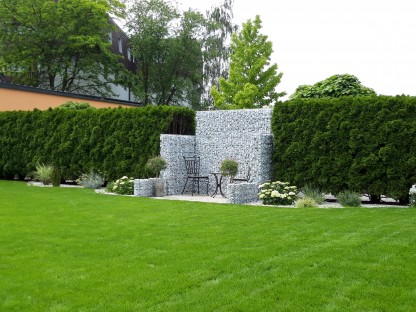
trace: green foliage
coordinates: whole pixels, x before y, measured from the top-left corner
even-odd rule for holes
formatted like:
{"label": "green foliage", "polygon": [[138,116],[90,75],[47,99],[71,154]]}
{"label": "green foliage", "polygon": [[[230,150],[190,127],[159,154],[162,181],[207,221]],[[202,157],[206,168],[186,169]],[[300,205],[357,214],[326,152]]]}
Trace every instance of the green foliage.
{"label": "green foliage", "polygon": [[107,191],[118,194],[123,195],[133,195],[134,193],[134,179],[133,177],[129,178],[127,176],[123,176],[123,177],[111,183],[107,186]]}
{"label": "green foliage", "polygon": [[86,174],[82,174],[77,180],[77,183],[85,188],[96,189],[100,187],[104,184],[105,180],[103,176],[96,172],[92,171]]}
{"label": "green foliage", "polygon": [[290,95],[290,99],[307,98],[330,98],[346,96],[375,96],[376,94],[374,90],[370,88],[363,86],[357,77],[353,75],[345,74],[343,75],[334,75],[330,77],[311,86],[307,85],[302,85],[297,88],[294,94]]}
{"label": "green foliage", "polygon": [[0,178],[12,178],[16,174],[23,177],[34,170],[37,163],[49,163],[59,167],[64,178],[73,180],[79,177],[80,173],[93,171],[102,173],[107,180],[114,180],[123,175],[133,176],[139,178],[145,178],[144,166],[149,158],[160,153],[160,134],[194,134],[195,128],[195,112],[189,109],[181,107],[153,106],[134,108],[71,110],[61,110],[51,109],[46,111],[16,112],[0,112],[0,151]]}
{"label": "green foliage", "polygon": [[259,186],[259,194],[258,192],[259,198],[263,200],[263,204],[274,205],[291,205],[297,198],[297,190],[296,186],[290,186],[288,182],[274,181],[276,182],[266,182],[260,185]]}
{"label": "green foliage", "polygon": [[69,101],[55,108],[56,109],[76,110],[91,109],[95,109],[95,107],[92,107],[89,103],[85,102],[77,102]]}
{"label": "green foliage", "polygon": [[380,97],[345,97],[333,99],[302,99],[292,100],[275,106],[272,121],[275,149],[273,153],[274,176],[292,181],[299,185],[312,184],[324,190],[335,194],[346,189],[353,190],[363,194],[384,195],[405,201],[411,186],[416,180],[416,97],[399,96],[395,97],[378,96]]}
{"label": "green foliage", "polygon": [[231,179],[231,181],[233,177],[237,175],[238,171],[239,164],[235,160],[229,159],[225,159],[221,162],[220,167],[220,172],[222,176],[229,176]]}
{"label": "green foliage", "polygon": [[305,198],[301,198],[297,200],[296,199],[295,206],[297,208],[314,208],[318,207],[318,203],[312,198],[308,197],[303,197]]}
{"label": "green foliage", "polygon": [[325,200],[324,196],[324,192],[318,188],[313,186],[309,184],[308,184],[303,187],[302,187],[301,191],[307,199],[308,198],[314,200],[316,204],[323,204]]}
{"label": "green foliage", "polygon": [[198,87],[202,85],[203,76],[203,61],[200,38],[201,33],[205,23],[205,19],[201,13],[190,10],[180,14],[174,3],[163,0],[146,0],[136,2],[129,12],[129,20],[128,25],[131,35],[131,54],[140,62],[135,77],[134,92],[145,104],[176,105],[186,102],[194,106],[199,106],[201,91]]}
{"label": "green foliage", "polygon": [[342,191],[336,195],[338,202],[344,207],[360,207],[361,205],[361,199],[359,194],[354,192],[348,191]]}
{"label": "green foliage", "polygon": [[13,77],[13,82],[33,86],[39,86],[53,90],[75,92],[84,94],[111,95],[111,89],[108,84],[113,81],[115,76],[124,70],[122,65],[118,61],[119,57],[111,52],[108,37],[112,27],[109,21],[109,13],[120,15],[123,8],[122,4],[116,0],[99,0],[95,1],[83,0],[47,1],[43,0],[1,0],[0,5],[0,17],[0,66],[5,75]]}
{"label": "green foliage", "polygon": [[51,183],[54,170],[53,166],[49,165],[41,164],[37,164],[36,167],[36,171],[33,172],[33,176],[35,180],[37,180],[41,182],[45,185],[49,185]]}
{"label": "green foliage", "polygon": [[277,101],[279,97],[285,95],[285,93],[278,93],[274,90],[280,82],[283,73],[277,73],[278,68],[277,64],[270,65],[270,59],[273,51],[272,46],[272,42],[267,40],[267,36],[260,34],[261,24],[260,16],[256,16],[254,21],[250,20],[244,24],[242,31],[232,36],[230,70],[229,79],[220,78],[219,83],[219,87],[212,87],[211,92],[216,107],[224,109],[256,108],[271,104]]}
{"label": "green foliage", "polygon": [[145,170],[149,175],[150,177],[154,177],[158,178],[160,174],[160,171],[166,169],[167,167],[167,162],[160,156],[155,156],[157,157],[150,158],[147,162],[145,166]]}
{"label": "green foliage", "polygon": [[51,175],[51,181],[53,186],[55,187],[59,187],[61,182],[61,177],[62,179],[61,173],[59,168],[55,166],[53,166],[53,169]]}
{"label": "green foliage", "polygon": [[229,59],[231,52],[231,48],[229,44],[232,35],[238,30],[237,26],[233,24],[233,8],[234,0],[224,0],[222,4],[211,8],[206,15],[206,22],[203,43],[203,48],[204,66],[203,71],[204,75],[203,84],[204,82],[202,100],[204,106],[212,107],[214,103],[210,92],[213,86],[218,87],[218,81],[220,77],[228,78],[229,68]]}

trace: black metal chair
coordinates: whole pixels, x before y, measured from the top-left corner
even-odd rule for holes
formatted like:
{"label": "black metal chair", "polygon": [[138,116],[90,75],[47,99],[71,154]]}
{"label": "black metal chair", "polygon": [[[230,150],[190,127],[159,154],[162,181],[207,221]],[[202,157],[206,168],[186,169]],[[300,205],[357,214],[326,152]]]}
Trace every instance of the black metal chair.
{"label": "black metal chair", "polygon": [[183,189],[182,194],[184,194],[184,192],[189,180],[191,180],[192,184],[192,197],[195,192],[195,186],[197,186],[197,191],[199,195],[200,192],[200,182],[201,180],[205,182],[206,180],[207,188],[207,194],[208,196],[209,180],[209,176],[201,175],[200,174],[200,157],[194,156],[184,156],[185,165],[187,173],[187,179]]}
{"label": "black metal chair", "polygon": [[251,167],[248,167],[245,177],[243,177],[233,178],[232,180],[233,184],[235,182],[249,182],[251,177]]}

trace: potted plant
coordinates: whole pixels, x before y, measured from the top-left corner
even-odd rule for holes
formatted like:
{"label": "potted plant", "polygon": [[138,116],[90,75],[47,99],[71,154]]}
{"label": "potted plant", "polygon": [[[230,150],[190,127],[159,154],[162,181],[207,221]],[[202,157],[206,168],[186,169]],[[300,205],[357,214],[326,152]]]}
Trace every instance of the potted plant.
{"label": "potted plant", "polygon": [[160,156],[155,156],[157,157],[150,158],[147,162],[145,166],[146,171],[149,176],[154,178],[154,191],[156,197],[162,197],[164,194],[164,184],[162,179],[160,179],[160,171],[161,171],[167,168],[167,162]]}
{"label": "potted plant", "polygon": [[237,175],[238,171],[238,164],[235,160],[229,159],[225,159],[221,162],[220,167],[220,172],[222,176],[229,176],[230,178],[230,183],[232,183],[234,177]]}

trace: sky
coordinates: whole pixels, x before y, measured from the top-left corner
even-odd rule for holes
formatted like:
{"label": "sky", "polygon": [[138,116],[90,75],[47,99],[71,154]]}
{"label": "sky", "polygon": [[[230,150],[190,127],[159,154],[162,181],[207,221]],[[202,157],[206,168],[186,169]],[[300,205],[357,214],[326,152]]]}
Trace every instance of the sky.
{"label": "sky", "polygon": [[[390,95],[404,94],[416,96],[416,12],[416,0],[267,0],[234,0],[234,23],[240,26],[249,19],[254,19],[258,14],[263,22],[261,33],[268,36],[273,45],[272,63],[276,63],[283,74],[281,82],[277,88],[278,92],[284,91],[291,95],[299,85],[310,85],[336,74],[351,74],[356,76],[364,86],[374,89],[377,94]],[[217,0],[178,0],[183,9],[193,8],[203,12],[207,9],[222,2]]]}

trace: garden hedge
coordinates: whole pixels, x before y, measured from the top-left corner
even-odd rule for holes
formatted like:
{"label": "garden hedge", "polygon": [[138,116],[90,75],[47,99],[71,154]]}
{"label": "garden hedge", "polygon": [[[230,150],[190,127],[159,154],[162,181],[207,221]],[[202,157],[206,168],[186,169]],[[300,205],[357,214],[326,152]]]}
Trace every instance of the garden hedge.
{"label": "garden hedge", "polygon": [[140,178],[145,176],[144,167],[148,159],[159,154],[160,150],[160,134],[164,133],[175,134],[195,134],[195,112],[189,109],[181,107],[159,106],[148,106],[140,108],[96,109],[76,110],[50,109],[46,110],[0,112],[0,178],[13,178],[16,174],[20,177],[24,177],[32,172],[38,163],[49,164],[59,167],[64,178],[69,179],[74,179],[92,170],[102,172],[107,180],[114,180],[125,175]]}
{"label": "garden hedge", "polygon": [[298,186],[310,184],[334,193],[344,190],[349,190],[372,195],[374,199],[383,194],[406,202],[411,185],[416,183],[416,97],[399,96],[395,97],[375,96],[373,97],[346,97],[335,99],[300,99],[276,104],[273,114],[272,127],[274,136],[273,173],[274,179],[287,181]]}

